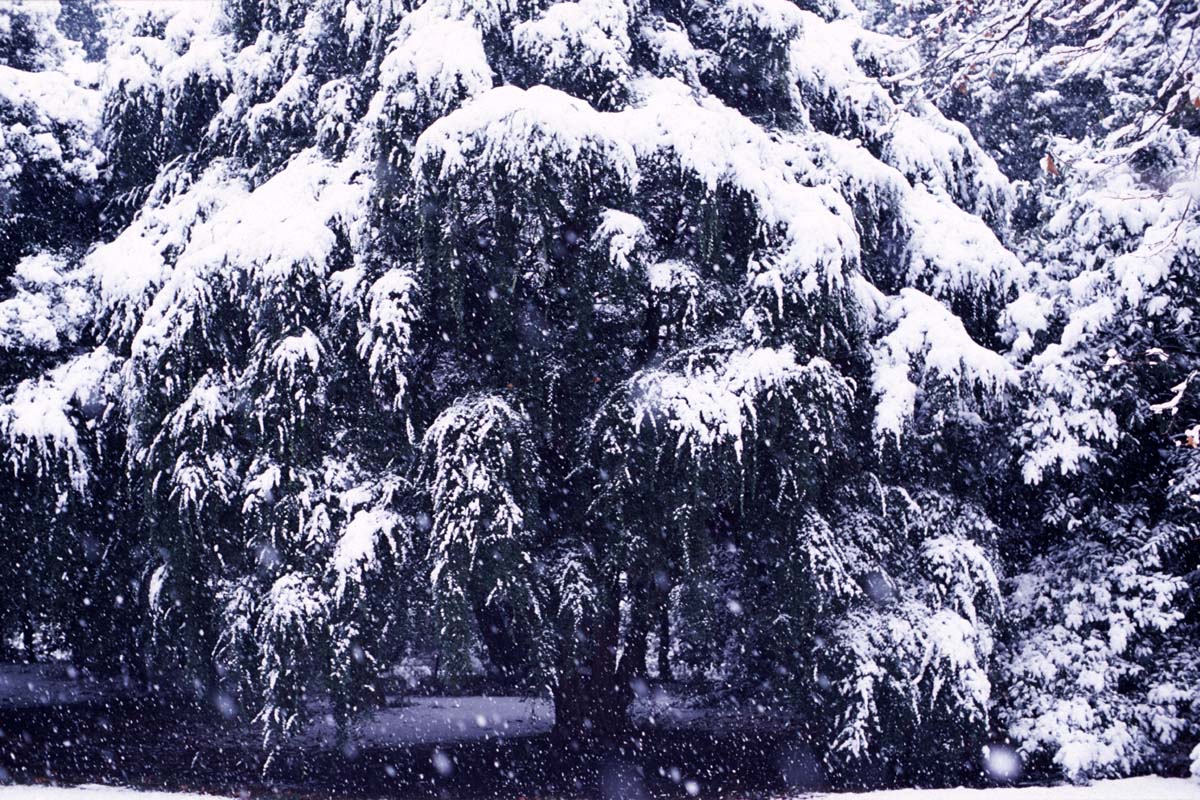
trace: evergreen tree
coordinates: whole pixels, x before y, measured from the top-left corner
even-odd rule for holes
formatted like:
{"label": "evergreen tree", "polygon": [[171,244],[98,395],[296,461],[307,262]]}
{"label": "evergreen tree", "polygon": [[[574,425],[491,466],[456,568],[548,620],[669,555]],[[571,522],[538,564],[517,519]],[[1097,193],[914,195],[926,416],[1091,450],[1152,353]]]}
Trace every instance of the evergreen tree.
{"label": "evergreen tree", "polygon": [[[1126,64],[1101,133],[1079,121],[1087,105],[1045,111],[1039,173],[1002,118],[1030,100],[1048,109],[1081,75],[1045,64],[1115,22],[1084,11],[998,61],[1021,81],[977,69],[1012,3],[876,5],[778,0],[516,2],[512,0],[226,0],[215,14],[205,5],[114,12],[99,92],[70,77],[69,45],[39,13],[13,12],[0,96],[25,127],[0,146],[61,152],[44,172],[0,171],[11,206],[29,219],[79,208],[80,235],[27,223],[4,235],[0,344],[6,355],[0,425],[13,578],[23,587],[14,612],[62,634],[76,657],[93,652],[195,697],[231,697],[260,723],[270,750],[327,700],[342,727],[380,698],[374,678],[406,651],[434,649],[451,674],[481,660],[498,682],[553,694],[560,733],[577,738],[620,730],[638,685],[670,674],[704,676],[793,713],[832,773],[864,780],[965,774],[1002,724],[1031,758],[1044,754],[1073,777],[1127,771],[1165,757],[1171,744],[1193,734],[1195,658],[1182,633],[1196,623],[1183,598],[1194,579],[1193,462],[1168,452],[1148,400],[1187,374],[1195,216],[1180,166],[1196,161],[1190,84]],[[1139,25],[1114,30],[1151,54],[1175,47],[1192,19],[1180,3],[1155,36]],[[38,593],[61,574],[83,579],[51,607]],[[87,99],[77,106],[29,93],[40,80]],[[1158,410],[1192,419],[1187,381]],[[1151,187],[1159,194],[1117,204],[1111,191]],[[1164,85],[1158,117],[1134,109]],[[1145,20],[1148,7],[1130,0],[1120,12]],[[921,94],[917,74],[946,90]]]}
{"label": "evergreen tree", "polygon": [[78,44],[64,38],[57,26],[60,9],[58,2],[27,2],[16,0],[0,10],[0,168],[0,281],[7,281],[19,260],[44,248],[61,248],[85,245],[90,239],[101,155],[94,142],[98,96]]}
{"label": "evergreen tree", "polygon": [[[1181,744],[1197,737],[1194,591],[1200,550],[1195,517],[1192,372],[1194,365],[1192,290],[1198,245],[1192,190],[1197,155],[1196,10],[1191,3],[1148,4],[1134,1],[1102,4],[929,3],[906,20],[927,55],[919,68],[895,75],[900,84],[922,75],[941,108],[968,124],[1020,189],[1014,247],[1038,267],[1029,286],[1004,314],[1013,357],[1022,368],[1016,460],[1025,483],[1037,489],[1023,500],[1026,533],[1008,547],[1014,569],[1012,612],[1020,620],[1002,652],[1000,718],[1028,758],[1050,762],[1073,780],[1166,765]],[[880,5],[879,19],[896,19]]]}

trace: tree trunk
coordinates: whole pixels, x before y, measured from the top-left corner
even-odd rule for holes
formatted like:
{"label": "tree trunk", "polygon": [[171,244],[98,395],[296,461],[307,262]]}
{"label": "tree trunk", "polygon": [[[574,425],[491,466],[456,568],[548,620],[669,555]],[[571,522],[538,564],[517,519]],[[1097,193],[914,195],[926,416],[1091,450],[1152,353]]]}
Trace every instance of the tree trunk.
{"label": "tree trunk", "polygon": [[15,660],[15,654],[9,644],[7,625],[3,624],[8,621],[0,618],[0,663],[11,662]]}
{"label": "tree trunk", "polygon": [[653,626],[654,611],[656,604],[652,587],[646,586],[637,591],[632,607],[629,635],[619,667],[622,682],[627,683],[633,679],[646,677],[647,671],[646,665],[649,646],[648,639]]}
{"label": "tree trunk", "polygon": [[554,697],[556,718],[554,732],[556,736],[569,739],[603,739],[618,735],[626,729],[628,722],[628,709],[633,693],[626,687],[620,687],[611,681],[599,680],[577,673],[563,678],[555,688]]}
{"label": "tree trunk", "polygon": [[670,658],[670,596],[668,591],[663,597],[658,609],[658,644],[657,661],[658,681],[668,682],[673,680]]}
{"label": "tree trunk", "polygon": [[489,672],[496,672],[502,681],[510,683],[523,678],[527,670],[526,660],[530,649],[528,643],[523,645],[516,636],[509,615],[505,613],[505,609],[496,603],[486,604],[477,600],[474,610],[481,638],[488,655]]}
{"label": "tree trunk", "polygon": [[620,640],[619,592],[609,592],[613,599],[585,627],[583,641],[578,643],[581,651],[578,657],[560,668],[561,677],[554,691],[556,719],[555,734],[567,739],[593,739],[614,736],[624,731],[628,721],[628,709],[633,697],[628,678],[622,676],[625,670],[618,668],[617,651]]}
{"label": "tree trunk", "polygon": [[32,616],[27,608],[22,611],[21,623],[22,627],[22,640],[24,660],[28,663],[35,663],[37,659],[35,644],[35,631]]}

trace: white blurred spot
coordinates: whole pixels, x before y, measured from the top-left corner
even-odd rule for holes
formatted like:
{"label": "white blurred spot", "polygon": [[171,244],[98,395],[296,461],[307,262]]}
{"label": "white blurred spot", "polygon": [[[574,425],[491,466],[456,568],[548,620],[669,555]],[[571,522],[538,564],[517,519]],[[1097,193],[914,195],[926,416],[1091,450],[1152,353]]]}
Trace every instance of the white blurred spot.
{"label": "white blurred spot", "polygon": [[219,690],[213,697],[213,703],[220,715],[226,719],[231,719],[237,716],[239,711],[236,700],[229,694]]}
{"label": "white blurred spot", "polygon": [[1019,754],[1009,746],[1003,744],[985,745],[983,751],[986,772],[993,780],[999,782],[1011,782],[1019,776],[1022,770],[1022,763]]}
{"label": "white blurred spot", "polygon": [[447,754],[440,750],[434,750],[432,757],[432,762],[434,767],[441,776],[446,777],[450,776],[453,772],[454,767],[453,763]]}

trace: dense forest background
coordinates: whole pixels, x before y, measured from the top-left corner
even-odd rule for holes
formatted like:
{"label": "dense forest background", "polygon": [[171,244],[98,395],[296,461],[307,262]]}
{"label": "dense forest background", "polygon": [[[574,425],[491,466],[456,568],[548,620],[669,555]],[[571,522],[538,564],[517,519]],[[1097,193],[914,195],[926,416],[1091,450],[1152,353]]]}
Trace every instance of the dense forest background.
{"label": "dense forest background", "polygon": [[787,711],[831,775],[954,774],[990,744],[1011,742],[1028,764],[1075,778],[1182,769],[1200,738],[1200,561],[1196,312],[1200,257],[1200,7],[1184,0],[658,0],[239,0],[164,2],[5,0],[0,13],[0,659],[66,658],[93,675],[118,675],[183,702],[214,702],[261,727],[269,751],[327,706],[343,726],[380,701],[379,677],[407,658],[432,659],[442,676],[552,696],[560,733],[579,738],[621,730],[635,694],[663,681]]}

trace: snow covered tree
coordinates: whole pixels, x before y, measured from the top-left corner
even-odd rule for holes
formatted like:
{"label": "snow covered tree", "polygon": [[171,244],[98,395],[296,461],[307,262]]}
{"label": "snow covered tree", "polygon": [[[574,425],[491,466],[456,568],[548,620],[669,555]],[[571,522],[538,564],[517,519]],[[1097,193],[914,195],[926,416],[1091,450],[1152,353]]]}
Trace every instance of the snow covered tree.
{"label": "snow covered tree", "polygon": [[[87,565],[92,542],[114,543],[124,568],[105,574],[104,626],[77,626],[78,609],[44,612],[73,641],[135,642],[150,681],[248,710],[273,749],[325,700],[343,727],[379,698],[374,676],[411,648],[432,648],[456,671],[479,659],[496,680],[553,694],[560,733],[577,738],[619,730],[639,682],[679,668],[792,712],[832,773],[890,780],[895,774],[966,775],[1002,721],[1032,759],[1045,755],[1073,776],[1133,769],[1191,734],[1184,678],[1194,669],[1178,636],[1196,623],[1181,601],[1197,547],[1189,511],[1195,465],[1161,450],[1160,420],[1144,402],[1189,371],[1194,215],[1180,166],[1196,159],[1190,108],[1160,67],[1107,74],[1123,93],[1098,132],[1047,109],[1043,166],[997,117],[1047,82],[1061,96],[1080,76],[1049,63],[1095,28],[1155,53],[1191,18],[1177,8],[1154,35],[1093,11],[1040,17],[1054,35],[1026,37],[997,73],[976,71],[1015,6],[1009,3],[888,5],[776,0],[510,2],[506,0],[227,0],[220,5],[116,10],[99,82],[71,78],[73,49],[40,11],[10,11],[9,114],[15,121],[5,199],[29,220],[75,214],[73,233],[26,223],[4,234],[0,343],[6,356],[0,426],[14,536],[33,591],[66,554]],[[1059,701],[1109,703],[1111,714],[1067,729],[1051,724]],[[1160,120],[1132,111],[1157,79],[1170,90]],[[1052,672],[1029,662],[1049,643],[1071,655]],[[79,100],[47,103],[26,97],[42,81]],[[1151,668],[1146,647],[1171,642],[1171,665]],[[1123,472],[1142,481],[1121,498],[1104,491]],[[949,90],[919,94],[914,75],[938,78]],[[1161,411],[1193,412],[1183,389]],[[1144,21],[1148,6],[1130,1],[1120,11]],[[1102,757],[1082,753],[1084,739],[1112,748]],[[1138,700],[1114,699],[1135,681]]]}
{"label": "snow covered tree", "polygon": [[[1015,605],[1026,623],[1013,630],[1002,663],[1002,717],[1025,753],[1045,758],[1073,779],[1162,765],[1178,739],[1195,740],[1197,720],[1194,675],[1195,606],[1185,599],[1195,587],[1199,549],[1194,507],[1194,398],[1188,392],[1195,359],[1192,303],[1197,240],[1193,185],[1197,152],[1196,9],[1189,3],[925,3],[904,21],[918,37],[924,60],[893,75],[898,87],[921,76],[940,107],[969,125],[1009,177],[1020,180],[1014,244],[1038,268],[1021,296],[1005,313],[1005,337],[1022,372],[1019,462],[1024,482],[1038,488],[1025,498],[1030,536],[1014,550],[1022,563],[1013,587]],[[879,20],[895,20],[880,3]]]}
{"label": "snow covered tree", "polygon": [[7,280],[19,259],[48,247],[59,248],[87,243],[92,235],[90,223],[95,211],[96,187],[101,156],[94,139],[97,123],[98,99],[92,72],[83,61],[80,46],[63,37],[56,24],[61,9],[57,2],[13,2],[0,9],[0,141],[0,280]]}

